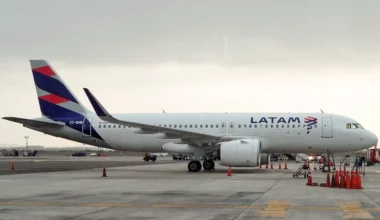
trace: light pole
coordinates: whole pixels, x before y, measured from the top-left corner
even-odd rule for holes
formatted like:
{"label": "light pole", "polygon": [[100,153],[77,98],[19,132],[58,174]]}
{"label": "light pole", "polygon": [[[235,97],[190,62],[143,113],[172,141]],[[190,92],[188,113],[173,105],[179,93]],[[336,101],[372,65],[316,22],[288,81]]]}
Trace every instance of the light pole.
{"label": "light pole", "polygon": [[28,140],[29,136],[24,136],[24,137],[26,140],[26,151],[28,151]]}

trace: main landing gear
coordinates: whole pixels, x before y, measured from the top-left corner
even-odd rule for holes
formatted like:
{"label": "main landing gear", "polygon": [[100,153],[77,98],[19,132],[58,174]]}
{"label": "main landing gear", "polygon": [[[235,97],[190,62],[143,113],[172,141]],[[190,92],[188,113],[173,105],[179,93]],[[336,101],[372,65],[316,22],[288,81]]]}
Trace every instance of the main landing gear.
{"label": "main landing gear", "polygon": [[[193,160],[189,162],[188,167],[189,172],[197,172],[201,170],[202,169],[202,165],[200,161],[197,160]],[[203,161],[203,166],[204,170],[214,170],[215,166],[215,164],[213,160],[208,160],[210,159]]]}

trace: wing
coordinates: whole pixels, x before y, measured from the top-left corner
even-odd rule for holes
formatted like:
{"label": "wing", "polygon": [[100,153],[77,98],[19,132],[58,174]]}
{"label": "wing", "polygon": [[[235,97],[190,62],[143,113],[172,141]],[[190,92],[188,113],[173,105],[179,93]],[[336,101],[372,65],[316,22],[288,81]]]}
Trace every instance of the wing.
{"label": "wing", "polygon": [[90,102],[99,118],[103,120],[111,123],[123,125],[141,129],[136,133],[145,134],[161,133],[166,134],[162,138],[182,139],[182,141],[187,141],[206,140],[210,142],[217,142],[221,140],[221,137],[194,132],[163,127],[152,125],[135,122],[122,120],[118,119],[114,117],[106,110],[92,93],[88,89],[84,88],[84,90]]}
{"label": "wing", "polygon": [[27,127],[40,128],[54,128],[61,127],[65,125],[64,123],[52,122],[46,122],[34,120],[27,119],[14,117],[3,117],[3,119],[18,123],[22,124]]}

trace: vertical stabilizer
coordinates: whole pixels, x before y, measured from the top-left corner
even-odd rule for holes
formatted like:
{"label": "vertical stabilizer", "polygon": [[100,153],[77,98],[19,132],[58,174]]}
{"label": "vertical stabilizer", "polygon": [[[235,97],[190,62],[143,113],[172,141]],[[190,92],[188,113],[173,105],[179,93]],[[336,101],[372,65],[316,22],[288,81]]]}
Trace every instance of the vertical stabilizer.
{"label": "vertical stabilizer", "polygon": [[52,118],[54,121],[54,118],[69,118],[78,117],[79,115],[86,116],[89,111],[84,107],[58,74],[47,61],[43,60],[30,60],[31,67],[36,88],[39,103],[41,112],[44,117]]}

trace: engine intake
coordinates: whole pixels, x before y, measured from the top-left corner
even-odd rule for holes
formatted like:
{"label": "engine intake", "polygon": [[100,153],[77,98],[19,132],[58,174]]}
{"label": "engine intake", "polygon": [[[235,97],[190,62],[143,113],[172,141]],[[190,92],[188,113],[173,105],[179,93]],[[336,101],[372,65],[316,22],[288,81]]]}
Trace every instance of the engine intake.
{"label": "engine intake", "polygon": [[255,167],[260,165],[261,155],[261,144],[259,140],[253,139],[245,139],[241,140],[237,140],[226,142],[221,143],[220,151],[220,155],[221,161],[220,165],[224,166],[243,167]]}

